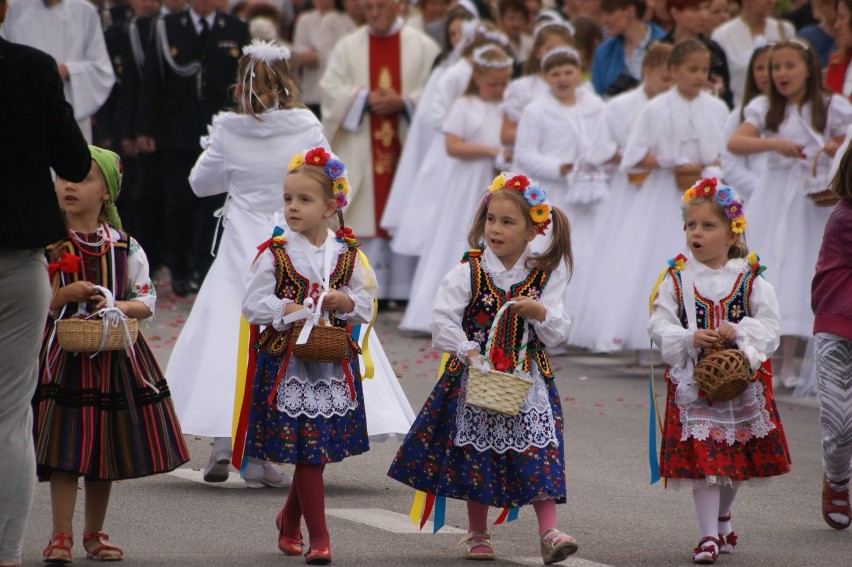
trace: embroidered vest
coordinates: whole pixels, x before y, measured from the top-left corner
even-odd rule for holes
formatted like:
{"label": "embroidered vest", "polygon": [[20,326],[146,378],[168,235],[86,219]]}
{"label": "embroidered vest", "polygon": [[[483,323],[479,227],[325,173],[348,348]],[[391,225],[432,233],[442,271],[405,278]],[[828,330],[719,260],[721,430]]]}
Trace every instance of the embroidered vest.
{"label": "embroidered vest", "polygon": [[[319,293],[318,285],[310,283],[309,279],[298,273],[295,269],[286,251],[286,243],[272,242],[269,248],[273,255],[276,273],[275,296],[281,299],[289,299],[296,303],[301,304],[309,297],[317,298]],[[283,355],[292,330],[277,331],[272,325],[268,325],[260,335],[253,348],[260,350],[272,356],[278,356]],[[357,251],[356,247],[351,247],[339,255],[337,263],[330,277],[330,289],[337,289],[348,284],[353,272],[354,266],[357,259]],[[332,316],[331,321],[334,326],[341,327],[347,327],[347,322]]]}
{"label": "embroidered vest", "polygon": [[[479,343],[481,352],[487,355],[484,351],[495,315],[502,305],[512,298],[524,295],[538,300],[552,273],[534,268],[524,280],[513,285],[505,291],[497,287],[482,266],[480,250],[471,250],[462,260],[469,262],[471,281],[471,300],[463,313],[462,326],[469,340]],[[523,335],[522,317],[507,311],[502,317],[501,321],[495,331],[494,347],[503,349],[510,361],[509,368],[514,368],[517,363],[517,356],[522,346],[521,342]],[[541,374],[546,378],[552,378],[552,371],[542,343],[536,335],[534,329],[530,327],[526,359],[523,366],[525,372],[529,372],[532,364],[536,364]],[[453,355],[447,361],[446,372],[454,376],[458,375],[464,369],[464,365],[459,358]]]}
{"label": "embroidered vest", "polygon": [[[113,254],[108,250],[108,245],[102,245],[98,252],[99,254],[106,246],[107,250],[100,256],[92,256],[81,251],[81,246],[77,244],[70,238],[59,241],[46,247],[46,256],[49,262],[58,262],[64,254],[69,253],[81,258],[80,270],[76,273],[69,273],[57,272],[54,276],[54,281],[60,282],[59,278],[64,278],[64,285],[83,280],[110,289],[116,300],[127,300],[130,290],[127,285],[127,268],[130,244],[128,234],[119,231],[118,241],[113,242],[115,262],[111,263]],[[65,311],[66,318],[72,316],[77,313],[76,304],[72,303]],[[115,285],[116,289],[112,289],[113,272],[115,276]],[[90,247],[86,247],[87,253],[95,250]]]}

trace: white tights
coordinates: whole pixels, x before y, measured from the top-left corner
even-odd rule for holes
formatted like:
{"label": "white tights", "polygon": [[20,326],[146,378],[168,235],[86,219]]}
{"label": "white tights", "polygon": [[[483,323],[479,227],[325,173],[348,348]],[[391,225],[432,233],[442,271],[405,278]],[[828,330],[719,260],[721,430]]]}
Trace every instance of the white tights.
{"label": "white tights", "polygon": [[719,521],[718,518],[728,515],[737,494],[738,489],[716,485],[711,485],[693,489],[693,495],[701,538],[710,537],[717,538],[719,534],[726,535],[731,532],[730,521]]}

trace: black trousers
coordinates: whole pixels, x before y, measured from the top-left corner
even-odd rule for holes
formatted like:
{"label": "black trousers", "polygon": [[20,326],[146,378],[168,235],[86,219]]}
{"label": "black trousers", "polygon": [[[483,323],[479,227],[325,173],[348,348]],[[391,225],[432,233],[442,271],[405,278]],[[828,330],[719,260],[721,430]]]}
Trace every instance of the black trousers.
{"label": "black trousers", "polygon": [[165,193],[162,156],[160,152],[146,154],[140,153],[136,159],[137,171],[137,181],[129,196],[130,203],[133,213],[133,228],[128,230],[133,237],[137,239],[147,255],[152,272],[162,266],[167,265],[165,223]]}
{"label": "black trousers", "polygon": [[165,195],[166,242],[168,249],[168,263],[173,279],[185,280],[197,273],[200,280],[204,278],[213,260],[210,251],[216,225],[213,213],[224,204],[225,195],[219,196],[200,198],[193,193],[188,180],[189,174],[201,152],[197,151],[163,150],[163,164]]}

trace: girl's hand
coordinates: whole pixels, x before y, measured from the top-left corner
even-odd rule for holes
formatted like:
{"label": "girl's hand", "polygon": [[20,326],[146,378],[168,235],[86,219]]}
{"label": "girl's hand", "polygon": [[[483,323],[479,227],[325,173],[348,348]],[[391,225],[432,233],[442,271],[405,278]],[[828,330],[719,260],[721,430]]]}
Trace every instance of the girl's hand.
{"label": "girl's hand", "polygon": [[355,308],[355,304],[349,296],[336,290],[329,290],[323,300],[322,307],[322,311],[337,311],[341,313],[351,313]]}
{"label": "girl's hand", "polygon": [[803,154],[804,146],[791,141],[779,138],[772,139],[772,151],[773,151],[787,157],[803,159],[807,157]]}
{"label": "girl's hand", "polygon": [[514,313],[521,316],[539,321],[544,321],[547,312],[545,307],[537,301],[527,296],[519,296],[512,299],[515,303],[508,308]]}
{"label": "girl's hand", "polygon": [[716,331],[708,329],[698,329],[693,336],[693,345],[698,348],[707,348],[713,346],[719,341],[720,335]]}
{"label": "girl's hand", "polygon": [[724,322],[718,327],[717,331],[718,335],[723,339],[732,343],[736,343],[736,330],[729,322]]}
{"label": "girl's hand", "polygon": [[467,361],[469,366],[472,366],[476,368],[481,368],[484,362],[483,358],[478,350],[471,349],[466,352]]}
{"label": "girl's hand", "polygon": [[559,173],[560,171],[560,175],[566,175],[571,172],[573,168],[573,164],[562,164],[561,163]]}
{"label": "girl's hand", "polygon": [[840,146],[841,145],[834,140],[830,140],[824,147],[823,145],[822,151],[830,157],[834,158],[836,153]]}
{"label": "girl's hand", "polygon": [[78,281],[62,287],[59,291],[65,304],[72,303],[84,303],[90,301],[96,297],[100,297],[93,284],[85,281]]}
{"label": "girl's hand", "polygon": [[703,169],[703,165],[699,164],[685,163],[686,164],[681,164],[674,167],[673,170],[675,172],[679,172],[683,171],[690,172],[696,169]]}

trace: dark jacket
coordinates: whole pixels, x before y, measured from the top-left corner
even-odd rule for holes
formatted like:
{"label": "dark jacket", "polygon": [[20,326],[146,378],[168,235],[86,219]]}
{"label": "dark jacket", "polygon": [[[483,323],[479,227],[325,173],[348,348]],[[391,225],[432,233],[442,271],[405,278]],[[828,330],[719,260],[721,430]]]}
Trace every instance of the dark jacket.
{"label": "dark jacket", "polygon": [[848,340],[852,340],[852,201],[845,199],[835,206],[826,225],[822,244],[816,266],[816,271],[812,284],[811,306],[815,315],[814,333],[827,332],[842,336]]}
{"label": "dark jacket", "polygon": [[63,178],[76,182],[82,181],[91,169],[91,157],[86,142],[74,118],[73,109],[64,98],[63,87],[55,59],[34,48],[11,43],[0,37],[0,248],[9,249],[39,248],[63,238],[66,233],[50,171],[51,167]]}
{"label": "dark jacket", "polygon": [[[720,98],[725,102],[729,109],[733,109],[733,94],[730,87],[730,77],[726,55],[722,47],[715,41],[703,35],[699,34],[697,38],[703,43],[710,53],[710,65],[709,74],[718,76],[722,80],[725,92]],[[674,33],[670,32],[659,41],[666,43],[675,44]]]}
{"label": "dark jacket", "polygon": [[163,17],[170,56],[178,67],[198,62],[202,65],[200,75],[182,76],[174,72],[161,51],[162,43],[156,30],[151,53],[146,58],[137,113],[139,134],[157,137],[158,149],[200,152],[199,138],[207,132],[207,127],[216,113],[232,105],[228,90],[236,81],[237,66],[243,48],[250,40],[247,25],[238,19],[218,12],[203,49],[189,12],[185,11]]}

